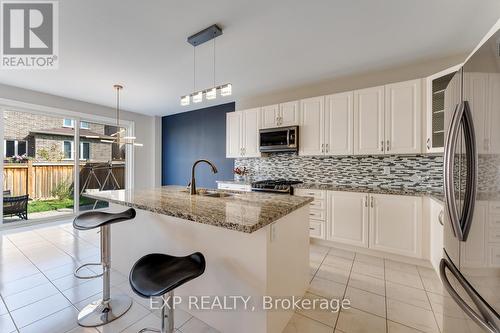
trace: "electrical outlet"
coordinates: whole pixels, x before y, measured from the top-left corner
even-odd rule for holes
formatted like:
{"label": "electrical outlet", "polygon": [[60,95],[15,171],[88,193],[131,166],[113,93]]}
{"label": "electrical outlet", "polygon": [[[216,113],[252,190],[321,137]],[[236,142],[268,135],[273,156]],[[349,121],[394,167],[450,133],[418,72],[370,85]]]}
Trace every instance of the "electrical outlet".
{"label": "electrical outlet", "polygon": [[383,174],[388,175],[391,173],[390,167],[389,166],[385,166],[383,169]]}

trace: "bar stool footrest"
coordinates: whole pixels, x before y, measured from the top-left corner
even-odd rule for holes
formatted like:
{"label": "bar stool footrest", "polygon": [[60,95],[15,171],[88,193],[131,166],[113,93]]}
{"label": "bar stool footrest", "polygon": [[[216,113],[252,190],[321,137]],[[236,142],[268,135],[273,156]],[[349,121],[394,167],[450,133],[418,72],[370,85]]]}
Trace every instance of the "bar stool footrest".
{"label": "bar stool footrest", "polygon": [[86,263],[88,264],[84,264],[76,268],[74,272],[74,276],[79,279],[91,279],[98,278],[103,276],[104,272],[99,274],[87,276],[79,275],[78,272],[82,269],[89,266],[103,266],[102,263]]}

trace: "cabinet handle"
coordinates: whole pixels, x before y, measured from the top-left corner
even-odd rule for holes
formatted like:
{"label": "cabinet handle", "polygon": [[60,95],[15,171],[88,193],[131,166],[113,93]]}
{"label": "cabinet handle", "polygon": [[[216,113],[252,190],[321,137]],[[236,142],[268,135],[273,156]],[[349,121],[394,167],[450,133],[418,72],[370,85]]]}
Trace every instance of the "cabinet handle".
{"label": "cabinet handle", "polygon": [[390,142],[391,141],[387,140],[386,145],[387,145],[386,150],[389,151],[390,149]]}
{"label": "cabinet handle", "polygon": [[444,214],[443,210],[441,210],[438,216],[438,222],[442,225],[440,226],[444,226],[444,224],[443,220]]}
{"label": "cabinet handle", "polygon": [[326,152],[329,152],[329,146],[328,142],[325,146],[326,150]]}
{"label": "cabinet handle", "polygon": [[380,144],[381,148],[382,153],[384,150],[384,141],[382,140]]}
{"label": "cabinet handle", "polygon": [[430,150],[430,138],[427,138],[426,145],[428,150]]}
{"label": "cabinet handle", "polygon": [[323,153],[325,152],[325,144],[322,144],[321,147],[322,154]]}
{"label": "cabinet handle", "polygon": [[375,207],[374,206],[374,199],[375,198],[371,197],[370,204],[371,208]]}
{"label": "cabinet handle", "polygon": [[368,207],[368,197],[367,195],[364,199],[364,206],[367,207]]}

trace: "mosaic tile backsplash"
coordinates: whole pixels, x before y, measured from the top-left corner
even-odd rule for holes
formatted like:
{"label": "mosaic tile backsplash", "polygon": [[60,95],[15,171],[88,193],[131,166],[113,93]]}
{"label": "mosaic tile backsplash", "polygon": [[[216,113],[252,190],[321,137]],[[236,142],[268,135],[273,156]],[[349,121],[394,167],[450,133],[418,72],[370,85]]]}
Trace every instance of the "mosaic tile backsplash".
{"label": "mosaic tile backsplash", "polygon": [[[443,183],[443,156],[406,155],[402,156],[357,156],[335,157],[300,156],[290,153],[279,153],[259,158],[235,159],[235,167],[246,167],[249,173],[249,179],[254,180],[274,179],[283,178],[292,180],[300,180],[307,183],[320,183],[346,185],[377,186],[392,188],[407,188],[425,191],[441,191]],[[390,168],[389,174],[384,173],[385,166]]]}

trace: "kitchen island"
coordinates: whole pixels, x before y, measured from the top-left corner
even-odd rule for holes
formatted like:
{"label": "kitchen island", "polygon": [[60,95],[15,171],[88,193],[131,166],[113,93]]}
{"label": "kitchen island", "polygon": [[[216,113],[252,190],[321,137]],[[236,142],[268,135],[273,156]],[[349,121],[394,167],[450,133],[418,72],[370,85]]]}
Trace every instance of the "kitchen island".
{"label": "kitchen island", "polygon": [[[164,253],[177,256],[184,256],[198,251],[204,254],[207,265],[204,275],[176,289],[175,294],[182,297],[181,308],[222,332],[281,332],[293,314],[292,310],[265,311],[262,306],[263,296],[287,297],[303,296],[307,288],[309,276],[309,233],[308,226],[309,204],[313,199],[288,195],[255,193],[232,193],[226,197],[199,195],[190,195],[182,186],[167,186],[158,188],[139,190],[120,190],[85,193],[87,197],[109,202],[113,209],[123,209],[114,205],[133,207],[137,210],[137,217],[131,221],[114,224],[112,228],[112,267],[127,275],[136,260],[148,253]],[[202,296],[209,296],[209,303],[224,298],[234,300],[233,296],[251,297],[248,303],[240,301],[236,306],[225,306],[224,310],[216,306],[212,311],[188,301],[200,300]]]}

